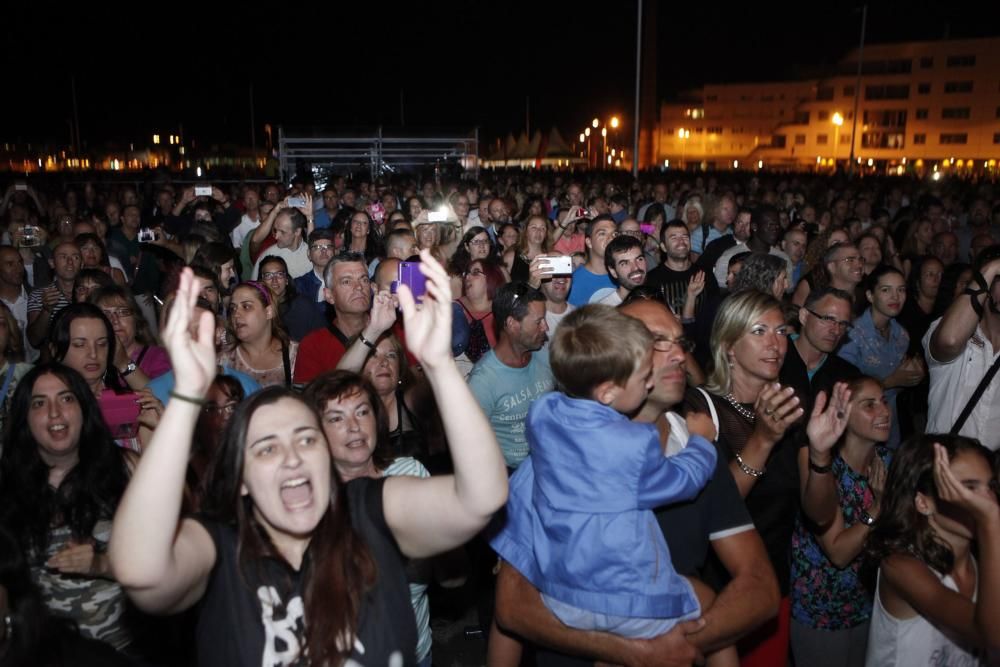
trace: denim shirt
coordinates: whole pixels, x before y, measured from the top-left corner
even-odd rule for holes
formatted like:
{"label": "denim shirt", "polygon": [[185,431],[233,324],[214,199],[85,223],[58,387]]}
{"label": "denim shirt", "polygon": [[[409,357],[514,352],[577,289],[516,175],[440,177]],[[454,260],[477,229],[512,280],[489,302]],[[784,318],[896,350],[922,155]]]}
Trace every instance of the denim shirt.
{"label": "denim shirt", "polygon": [[[882,381],[894,372],[905,357],[909,344],[909,336],[903,327],[894,319],[889,319],[889,340],[882,337],[875,328],[870,307],[861,316],[856,319],[848,341],[838,350],[838,356],[852,363],[863,373],[874,377]],[[898,389],[885,389],[885,396],[891,411],[891,433],[886,445],[893,450],[900,443],[900,432],[896,404]]]}

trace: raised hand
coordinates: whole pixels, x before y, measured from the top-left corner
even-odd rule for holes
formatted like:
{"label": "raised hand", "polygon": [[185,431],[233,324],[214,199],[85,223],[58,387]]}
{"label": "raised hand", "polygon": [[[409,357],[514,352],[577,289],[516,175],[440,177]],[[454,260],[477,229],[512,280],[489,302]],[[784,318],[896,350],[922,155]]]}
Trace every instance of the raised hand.
{"label": "raised hand", "polygon": [[426,285],[427,293],[421,305],[417,305],[407,285],[399,284],[398,297],[404,320],[407,347],[423,366],[432,369],[453,360],[451,348],[452,297],[448,273],[433,257],[427,249],[420,251],[421,260],[420,269],[427,279]]}
{"label": "raised hand", "polygon": [[782,387],[779,383],[767,384],[755,402],[755,432],[771,442],[776,442],[782,438],[787,428],[805,413],[800,406],[800,400],[792,387]]}
{"label": "raised hand", "polygon": [[850,398],[851,394],[846,383],[839,382],[834,385],[829,402],[826,392],[821,391],[817,394],[807,428],[807,433],[809,440],[810,454],[815,453],[824,458],[828,456],[845,430],[851,410]]}
{"label": "raised hand", "polygon": [[994,521],[1000,519],[1000,509],[998,505],[996,495],[988,488],[985,493],[977,492],[965,486],[955,476],[951,470],[947,451],[942,445],[934,443],[935,457],[933,469],[933,476],[940,500],[951,503],[969,512],[977,522]]}
{"label": "raised hand", "polygon": [[373,300],[370,315],[369,325],[366,329],[374,336],[373,340],[393,326],[396,321],[396,304],[391,293],[387,290],[382,290],[375,294]]}
{"label": "raised hand", "polygon": [[197,321],[195,307],[203,282],[195,278],[191,269],[187,267],[181,271],[179,283],[172,307],[162,334],[164,344],[168,351],[175,376],[175,390],[180,394],[194,398],[200,398],[204,396],[216,374],[215,325],[214,313],[203,311]]}
{"label": "raised hand", "polygon": [[704,271],[699,271],[691,276],[688,283],[687,292],[688,297],[694,298],[701,294],[705,287],[705,275]]}

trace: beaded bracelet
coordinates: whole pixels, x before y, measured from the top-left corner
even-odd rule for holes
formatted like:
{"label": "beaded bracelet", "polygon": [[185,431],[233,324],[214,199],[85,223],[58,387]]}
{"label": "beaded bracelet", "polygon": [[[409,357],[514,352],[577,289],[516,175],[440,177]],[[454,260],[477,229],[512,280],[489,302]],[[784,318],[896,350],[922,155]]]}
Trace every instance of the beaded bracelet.
{"label": "beaded bracelet", "polygon": [[741,457],[740,453],[736,453],[735,456],[737,462],[742,472],[749,476],[756,478],[762,477],[765,473],[767,469],[756,469],[746,464]]}

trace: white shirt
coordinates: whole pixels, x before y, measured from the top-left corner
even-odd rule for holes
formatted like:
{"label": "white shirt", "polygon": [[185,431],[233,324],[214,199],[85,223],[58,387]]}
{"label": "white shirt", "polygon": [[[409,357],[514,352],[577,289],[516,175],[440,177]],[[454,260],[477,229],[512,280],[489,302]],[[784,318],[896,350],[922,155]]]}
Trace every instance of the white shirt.
{"label": "white shirt", "polygon": [[615,307],[621,304],[623,300],[618,293],[618,287],[607,287],[597,290],[591,297],[588,303],[593,304],[598,304],[607,305]]}
{"label": "white shirt", "polygon": [[260,225],[260,220],[255,221],[250,218],[247,214],[243,214],[240,223],[231,231],[231,238],[234,248],[241,248],[244,241],[249,234]]}
{"label": "white shirt", "polygon": [[[952,361],[945,363],[934,359],[929,348],[931,338],[943,318],[938,318],[930,326],[922,341],[928,365],[930,381],[927,433],[948,433],[998,354],[980,328],[969,338],[961,354]],[[1000,378],[996,376],[988,386],[960,431],[960,435],[977,438],[989,449],[995,451],[1000,448]]]}
{"label": "white shirt", "polygon": [[557,327],[562,320],[564,318],[576,308],[572,305],[566,302],[566,309],[561,313],[556,313],[546,308],[546,313],[545,318],[548,330],[548,337],[543,345],[542,349],[547,349]]}
{"label": "white shirt", "polygon": [[[986,665],[985,661],[972,654],[968,649],[957,644],[920,615],[907,619],[896,619],[883,606],[880,599],[881,571],[879,571],[867,646],[865,667],[907,667],[921,665],[967,665],[971,667]],[[958,592],[958,588],[951,576],[943,576],[934,571],[945,588]],[[976,570],[978,590],[978,566]]]}
{"label": "white shirt", "polygon": [[262,260],[268,256],[275,256],[280,257],[285,260],[288,267],[289,276],[290,280],[299,277],[313,270],[313,266],[308,256],[308,247],[304,240],[299,245],[299,249],[294,251],[290,248],[280,248],[275,245],[269,247],[263,252],[253,268],[252,275],[259,275],[259,271]]}

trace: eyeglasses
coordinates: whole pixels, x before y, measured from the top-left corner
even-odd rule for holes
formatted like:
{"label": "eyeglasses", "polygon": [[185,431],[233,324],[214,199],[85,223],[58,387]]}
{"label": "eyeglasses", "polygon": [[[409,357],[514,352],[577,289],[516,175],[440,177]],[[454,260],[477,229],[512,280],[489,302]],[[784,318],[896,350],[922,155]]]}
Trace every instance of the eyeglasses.
{"label": "eyeglasses", "polygon": [[131,308],[123,307],[121,308],[112,308],[102,309],[102,311],[109,320],[122,319],[133,317],[133,311]]}
{"label": "eyeglasses", "polygon": [[232,402],[221,405],[219,405],[212,403],[205,404],[203,408],[204,412],[214,415],[223,415],[227,417],[231,416],[240,404],[236,402]]}
{"label": "eyeglasses", "polygon": [[315,244],[310,246],[310,250],[322,252],[331,252],[334,250],[334,246],[331,244]]}
{"label": "eyeglasses", "polygon": [[476,239],[469,241],[469,245],[482,246],[489,245],[490,241],[487,239]]}
{"label": "eyeglasses", "polygon": [[805,310],[828,326],[836,326],[842,329],[846,332],[851,330],[853,328],[853,324],[849,321],[839,320],[832,316],[826,315],[822,315],[811,309],[807,308]]}
{"label": "eyeglasses", "polygon": [[652,345],[654,350],[660,352],[669,352],[675,346],[679,348],[685,353],[689,353],[693,351],[695,347],[695,342],[683,337],[675,338],[671,338],[664,336],[656,336]]}
{"label": "eyeglasses", "polygon": [[287,273],[284,271],[274,271],[270,272],[265,272],[261,274],[262,278],[265,280],[279,279],[283,279],[287,277]]}

